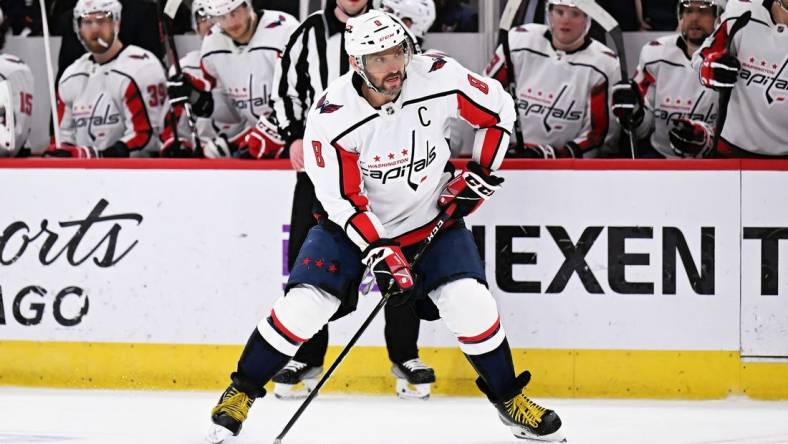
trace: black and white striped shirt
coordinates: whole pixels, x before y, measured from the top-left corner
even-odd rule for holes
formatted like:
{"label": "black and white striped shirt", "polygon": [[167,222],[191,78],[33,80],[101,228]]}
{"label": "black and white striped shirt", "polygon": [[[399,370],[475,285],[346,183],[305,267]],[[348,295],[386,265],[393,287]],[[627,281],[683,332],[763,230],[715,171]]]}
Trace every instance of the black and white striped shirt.
{"label": "black and white striped shirt", "polygon": [[327,87],[329,83],[349,70],[348,56],[345,50],[344,33],[344,24],[337,19],[334,13],[335,2],[328,2],[325,10],[313,13],[297,28],[290,38],[274,76],[274,88],[272,98],[280,132],[288,144],[303,137],[306,116],[311,105]]}

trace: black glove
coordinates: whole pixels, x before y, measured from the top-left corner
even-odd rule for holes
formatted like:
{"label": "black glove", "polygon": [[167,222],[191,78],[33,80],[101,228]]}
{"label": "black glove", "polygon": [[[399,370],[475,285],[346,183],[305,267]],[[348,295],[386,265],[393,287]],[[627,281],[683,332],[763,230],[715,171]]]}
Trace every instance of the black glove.
{"label": "black glove", "polygon": [[167,158],[190,158],[195,157],[193,147],[189,141],[185,139],[170,138],[162,144],[160,151],[160,157]]}
{"label": "black glove", "polygon": [[705,86],[718,90],[730,89],[734,87],[737,81],[739,72],[741,65],[738,59],[734,56],[728,53],[722,52],[713,52],[704,57],[700,72],[701,83]]}
{"label": "black glove", "polygon": [[180,75],[176,74],[169,78],[167,82],[167,89],[169,101],[171,108],[182,106],[186,103],[190,104],[195,115],[201,117],[210,117],[213,111],[213,97],[209,90],[210,86],[205,82],[190,75],[181,73]]}
{"label": "black glove", "polygon": [[190,97],[195,90],[194,88],[185,76],[182,73],[171,76],[167,81],[167,90],[170,106],[175,107],[190,101]]}
{"label": "black glove", "polygon": [[708,157],[711,151],[713,135],[711,133],[711,129],[704,126],[703,124],[685,119],[678,119],[674,121],[675,127],[669,131],[669,137],[672,149],[678,156],[690,158],[699,158]]}
{"label": "black glove", "polygon": [[439,197],[438,207],[444,209],[455,206],[451,216],[455,218],[461,218],[470,214],[478,208],[484,201],[492,196],[496,190],[500,189],[504,179],[491,174],[476,162],[470,161],[467,166],[468,169],[449,181]]}
{"label": "black glove", "polygon": [[643,101],[637,85],[633,80],[621,81],[615,84],[612,89],[612,110],[619,123],[626,128],[636,128],[642,123],[645,115]]}
{"label": "black glove", "polygon": [[406,302],[414,283],[410,268],[410,264],[402,252],[397,242],[391,239],[379,239],[368,246],[362,254],[363,261],[370,269],[375,276],[379,288],[382,294],[389,296],[389,305],[400,305]]}

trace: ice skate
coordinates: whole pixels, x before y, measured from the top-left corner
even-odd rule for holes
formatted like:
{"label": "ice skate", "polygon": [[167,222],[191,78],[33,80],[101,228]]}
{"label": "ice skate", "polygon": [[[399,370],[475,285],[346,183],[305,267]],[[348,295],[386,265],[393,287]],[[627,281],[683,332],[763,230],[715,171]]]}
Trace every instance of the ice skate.
{"label": "ice skate", "polygon": [[436,381],[434,370],[419,359],[415,358],[401,363],[394,363],[392,367],[392,372],[396,378],[396,392],[398,397],[405,399],[417,399],[424,400],[429,399],[431,392],[431,385]]}
{"label": "ice skate", "polygon": [[218,404],[213,408],[211,417],[212,423],[207,436],[207,441],[214,444],[223,442],[227,438],[231,436],[237,436],[241,430],[243,422],[247,417],[249,410],[256,398],[263,397],[266,393],[264,388],[255,389],[251,384],[244,383],[235,373],[232,378],[233,381],[223,393],[220,398]]}
{"label": "ice skate", "polygon": [[274,383],[274,394],[279,399],[301,399],[306,398],[316,385],[318,381],[318,377],[322,374],[323,368],[310,366],[298,361],[292,360],[271,379]]}
{"label": "ice skate", "polygon": [[516,380],[512,396],[504,401],[498,401],[493,399],[489,390],[481,378],[477,379],[477,384],[481,391],[485,393],[498,410],[501,421],[510,428],[515,437],[531,441],[546,442],[566,442],[561,429],[562,422],[556,413],[537,404],[525,395],[524,390],[530,379],[530,372],[523,372]]}

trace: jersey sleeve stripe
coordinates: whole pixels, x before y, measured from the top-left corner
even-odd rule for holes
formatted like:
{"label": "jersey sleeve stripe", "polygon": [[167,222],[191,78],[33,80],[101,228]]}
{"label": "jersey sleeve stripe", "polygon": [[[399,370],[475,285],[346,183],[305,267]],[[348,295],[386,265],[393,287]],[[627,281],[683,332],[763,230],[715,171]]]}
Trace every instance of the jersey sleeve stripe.
{"label": "jersey sleeve stripe", "polygon": [[501,148],[502,143],[504,139],[504,130],[497,127],[487,128],[483,141],[479,163],[484,167],[491,170],[493,166]]}
{"label": "jersey sleeve stripe", "polygon": [[499,116],[493,112],[476,103],[462,92],[458,91],[457,96],[458,107],[461,117],[473,125],[479,128],[487,128],[495,126],[500,120]]}
{"label": "jersey sleeve stripe", "polygon": [[352,227],[367,244],[374,242],[380,238],[380,236],[371,220],[366,212],[361,212],[354,215],[347,221],[347,226]]}
{"label": "jersey sleeve stripe", "polygon": [[125,93],[124,98],[125,104],[130,114],[134,132],[134,136],[125,142],[129,150],[136,150],[144,148],[151,139],[153,132],[141,93],[133,79],[129,84]]}
{"label": "jersey sleeve stripe", "polygon": [[339,186],[342,197],[350,202],[355,209],[360,212],[366,211],[368,203],[368,199],[361,192],[361,182],[362,184],[361,172],[358,166],[358,154],[352,153],[346,150],[336,143],[331,144],[336,149],[339,171]]}
{"label": "jersey sleeve stripe", "polygon": [[608,131],[609,122],[608,103],[608,82],[604,82],[593,88],[590,101],[591,124],[591,128],[585,140],[577,142],[578,146],[584,151],[601,146]]}

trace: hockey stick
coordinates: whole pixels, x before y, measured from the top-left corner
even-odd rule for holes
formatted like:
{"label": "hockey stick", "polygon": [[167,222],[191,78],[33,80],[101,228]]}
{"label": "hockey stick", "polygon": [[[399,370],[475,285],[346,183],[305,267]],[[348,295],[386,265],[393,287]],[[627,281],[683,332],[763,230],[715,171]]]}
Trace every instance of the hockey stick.
{"label": "hockey stick", "polygon": [[[576,5],[592,19],[598,23],[608,34],[612,40],[619,58],[621,77],[622,81],[629,80],[628,69],[622,31],[617,21],[604,9],[592,0],[575,0]],[[634,129],[631,121],[626,123],[625,128],[628,135],[632,160],[636,158],[636,153]]]}
{"label": "hockey stick", "polygon": [[514,67],[511,57],[508,34],[522,2],[522,0],[508,0],[500,19],[499,28],[499,39],[502,45],[507,72],[506,76],[507,90],[511,96],[514,102],[516,119],[515,117],[514,129],[517,145],[516,149],[520,150],[524,149],[524,143],[517,103],[516,85]]}
{"label": "hockey stick", "polygon": [[[352,348],[357,341],[387,302],[393,296],[398,293],[392,293],[390,294],[384,294],[381,299],[326,372],[321,378],[312,391],[308,395],[276,438],[272,444],[281,444],[285,436],[317,395],[320,389],[327,381]],[[444,210],[439,214],[436,224],[419,249],[411,262],[411,269],[413,269],[423,256],[444,225],[450,218],[452,213]]]}
{"label": "hockey stick", "polygon": [[45,6],[45,2],[39,2],[42,20],[42,29],[44,37],[44,42],[48,81],[50,97],[50,108],[52,119],[55,141],[55,148],[61,148],[61,140],[58,119],[55,86],[55,80],[52,66],[51,49],[49,40],[50,38],[48,22]]}
{"label": "hockey stick", "polygon": [[[167,0],[163,9],[164,15],[162,15],[162,10],[161,6],[157,0],[157,13],[160,23],[160,31],[166,38],[166,44],[171,60],[171,65],[174,67],[176,76],[181,77],[183,73],[181,68],[180,61],[170,23],[174,20],[177,11],[183,0]],[[187,100],[183,105],[189,127],[194,143],[196,157],[203,157],[203,151],[201,141],[198,134],[191,105]],[[178,141],[177,122],[177,116],[173,111],[173,117],[171,124],[173,131],[173,137]]]}
{"label": "hockey stick", "polygon": [[[727,109],[732,93],[732,87],[719,92],[718,114],[715,123],[714,134],[712,146],[716,152],[721,136],[722,128],[725,122],[727,114]],[[747,11],[737,18],[731,27],[726,44],[726,54],[730,53],[732,43],[736,33],[749,23],[751,16],[751,11]]]}

